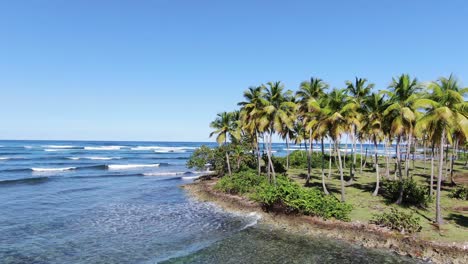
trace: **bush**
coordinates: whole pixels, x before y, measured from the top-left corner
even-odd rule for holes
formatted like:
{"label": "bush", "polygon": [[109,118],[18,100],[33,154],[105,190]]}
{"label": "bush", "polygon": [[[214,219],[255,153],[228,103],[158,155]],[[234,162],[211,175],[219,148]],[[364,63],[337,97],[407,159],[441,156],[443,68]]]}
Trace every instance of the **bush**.
{"label": "bush", "polygon": [[333,196],[325,196],[320,190],[313,188],[305,188],[300,186],[296,183],[284,176],[278,176],[276,186],[265,181],[258,186],[255,192],[252,196],[253,199],[261,203],[265,209],[269,210],[275,207],[279,207],[286,212],[294,212],[306,215],[319,216],[325,218],[334,218],[347,221],[349,220],[349,214],[353,208],[349,205],[341,202]]}
{"label": "bush", "polygon": [[451,198],[464,200],[468,200],[468,187],[466,186],[458,186],[450,192],[449,197]]}
{"label": "bush", "polygon": [[234,194],[242,194],[250,192],[254,190],[254,188],[263,182],[267,182],[265,178],[257,175],[255,171],[251,170],[248,170],[240,172],[234,173],[230,176],[225,176],[220,179],[215,186],[215,189],[220,190],[227,193]]}
{"label": "bush", "polygon": [[[289,158],[289,164],[291,168],[307,168],[308,164],[307,159],[307,152],[300,150],[296,150],[291,152]],[[322,152],[313,152],[311,156],[311,168],[321,168],[322,164]],[[346,161],[346,165],[348,168],[352,165],[353,157],[349,152]],[[324,164],[325,168],[328,168],[328,164],[330,156],[325,153],[324,156]],[[356,161],[355,168],[360,168],[360,154],[356,154]],[[286,157],[282,157],[282,162],[285,166],[286,162]],[[332,157],[333,166],[335,166],[335,157]],[[344,158],[342,155],[342,159],[344,162]]]}
{"label": "bush", "polygon": [[427,189],[422,186],[420,186],[412,179],[405,179],[402,181],[392,181],[388,180],[383,183],[384,188],[385,192],[385,196],[392,202],[397,201],[399,197],[400,187],[403,186],[403,195],[402,204],[408,205],[412,205],[420,207],[427,207],[432,200],[427,191]]}
{"label": "bush", "polygon": [[204,145],[196,149],[190,157],[186,164],[189,169],[194,168],[198,170],[204,170],[207,163],[212,164],[212,169],[216,171],[220,175],[224,175],[228,170],[226,162],[226,152],[229,151],[231,169],[232,171],[239,170],[243,170],[252,168],[256,168],[256,158],[251,154],[247,154],[248,150],[242,146],[229,144],[213,148],[209,148],[208,146]]}
{"label": "bush", "polygon": [[409,233],[419,232],[422,228],[420,224],[420,218],[413,215],[413,213],[406,213],[398,210],[392,207],[390,212],[385,212],[381,214],[375,214],[370,221],[370,223],[389,228],[393,230],[396,230],[402,233],[408,232]]}

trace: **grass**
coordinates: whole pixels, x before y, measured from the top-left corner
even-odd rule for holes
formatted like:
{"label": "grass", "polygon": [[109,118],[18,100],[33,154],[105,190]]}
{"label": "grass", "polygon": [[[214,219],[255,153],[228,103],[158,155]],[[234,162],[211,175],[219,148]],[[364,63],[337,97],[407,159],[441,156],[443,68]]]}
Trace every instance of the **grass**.
{"label": "grass", "polygon": [[[382,196],[384,190],[381,188],[378,196],[372,196],[375,187],[376,173],[370,168],[363,168],[362,175],[357,167],[354,182],[346,186],[345,190],[346,196],[346,202],[353,205],[353,210],[350,216],[352,221],[368,222],[372,217],[373,214],[388,210],[392,206],[404,211],[414,211],[421,219],[422,231],[417,235],[425,239],[443,242],[468,242],[468,201],[460,200],[449,198],[448,194],[453,187],[449,186],[450,179],[449,178],[443,183],[441,197],[441,204],[444,221],[444,223],[440,228],[433,224],[435,217],[435,200],[425,209],[413,207],[405,207],[390,203]],[[430,171],[430,162],[427,162],[425,171],[423,161],[416,161],[414,168],[410,166],[410,173],[415,181],[422,185],[429,187]],[[340,199],[340,188],[339,171],[332,163],[332,170],[331,179],[326,179],[328,191]],[[459,161],[454,166],[455,181],[464,184],[468,184],[468,170],[463,166],[465,161]],[[306,168],[302,169],[290,169],[287,175],[301,184],[305,184]],[[321,188],[321,169],[312,169],[310,186],[316,186]],[[381,175],[381,181],[385,176],[385,162],[383,158],[379,160]],[[344,170],[345,179],[349,179],[349,167]],[[393,163],[390,167],[390,177],[393,178],[393,167]],[[328,162],[325,171],[325,177],[328,177]],[[372,163],[368,158],[368,165]],[[436,182],[433,183],[435,188]],[[435,172],[437,176],[437,169]]]}

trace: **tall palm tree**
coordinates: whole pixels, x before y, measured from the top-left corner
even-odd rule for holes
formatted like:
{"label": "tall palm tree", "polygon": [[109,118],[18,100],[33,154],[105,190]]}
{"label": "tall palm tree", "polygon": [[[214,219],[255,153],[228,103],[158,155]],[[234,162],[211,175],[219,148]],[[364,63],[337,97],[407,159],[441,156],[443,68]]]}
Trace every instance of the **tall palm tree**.
{"label": "tall palm tree", "polygon": [[333,89],[329,94],[327,102],[327,110],[326,112],[327,116],[323,119],[323,124],[327,127],[329,136],[333,140],[335,149],[337,153],[338,157],[338,166],[340,174],[341,190],[341,201],[344,202],[345,200],[345,190],[344,181],[343,168],[340,149],[339,149],[341,137],[344,132],[347,131],[348,125],[344,116],[343,113],[345,113],[349,110],[344,106],[348,105],[347,98],[345,90],[339,89]]}
{"label": "tall palm tree", "polygon": [[349,111],[347,118],[351,130],[349,135],[351,136],[352,144],[352,151],[353,161],[350,170],[351,181],[355,180],[354,179],[354,172],[356,164],[356,139],[358,131],[360,128],[360,121],[362,117],[362,109],[364,109],[364,102],[366,98],[370,93],[374,86],[374,83],[367,83],[367,79],[355,77],[355,82],[347,81],[346,83],[346,87],[348,95],[350,95],[350,103],[355,105],[355,111]]}
{"label": "tall palm tree", "polygon": [[261,124],[266,122],[265,115],[264,117],[263,107],[267,104],[264,98],[264,91],[262,86],[258,86],[256,87],[249,87],[248,90],[244,91],[244,97],[245,101],[239,102],[238,105],[241,106],[241,114],[242,126],[245,131],[251,135],[256,153],[257,157],[258,175],[262,174],[261,173],[261,155],[259,147],[259,143],[258,139],[260,135],[260,131],[259,128]]}
{"label": "tall palm tree", "polygon": [[[232,112],[221,112],[223,113],[218,113],[216,119],[209,126],[215,130],[210,133],[210,137],[217,134],[216,140],[219,145],[227,145],[227,141],[228,137],[232,139],[238,139],[240,135],[239,129],[236,120],[234,119],[236,114]],[[233,175],[232,174],[229,157],[229,151],[230,150],[226,149],[226,162],[228,170],[229,175]]]}
{"label": "tall palm tree", "polygon": [[267,155],[269,167],[272,173],[272,179],[275,185],[276,183],[276,178],[274,168],[272,161],[272,137],[275,132],[281,133],[285,127],[293,129],[293,113],[296,107],[295,103],[286,99],[289,96],[293,93],[289,90],[284,92],[284,85],[279,81],[277,82],[268,82],[264,87],[265,92],[264,96],[266,103],[263,109],[265,120],[266,122],[260,124],[260,129],[264,131],[267,137]]}
{"label": "tall palm tree", "polygon": [[447,133],[454,128],[465,136],[468,135],[468,103],[464,101],[463,95],[468,91],[467,88],[460,88],[457,80],[451,74],[449,78],[439,78],[439,80],[431,83],[428,88],[432,91],[430,98],[429,106],[426,113],[420,120],[422,129],[431,128],[434,139],[439,145],[439,162],[436,197],[436,221],[440,226],[443,222],[440,202],[441,190],[441,184],[443,171],[444,157],[444,149],[446,142],[452,143],[453,139],[451,133]]}
{"label": "tall palm tree", "polygon": [[[401,182],[403,179],[403,175],[401,165],[401,154],[400,145],[405,136],[409,137],[406,151],[409,152],[411,145],[411,141],[418,114],[417,109],[417,102],[420,97],[418,93],[420,91],[421,87],[416,78],[412,79],[408,74],[402,74],[397,78],[393,78],[391,85],[389,86],[390,90],[386,93],[390,96],[390,103],[383,114],[389,124],[390,129],[389,134],[396,139],[396,156],[398,173]],[[398,204],[402,203],[403,195],[403,185],[401,185],[399,197],[396,202]],[[405,168],[407,177],[409,173],[409,163],[408,159]]]}
{"label": "tall palm tree", "polygon": [[309,134],[309,140],[308,161],[308,170],[306,182],[306,185],[308,185],[310,180],[311,174],[311,157],[312,153],[313,129],[316,123],[316,118],[317,114],[320,110],[319,98],[324,97],[325,91],[330,86],[321,79],[312,77],[309,81],[305,81],[301,83],[298,91],[296,92],[296,96],[298,99],[299,109],[298,107],[299,114],[303,123],[304,127]]}
{"label": "tall palm tree", "polygon": [[385,98],[382,94],[378,93],[373,93],[365,98],[364,111],[365,111],[364,120],[363,119],[364,124],[362,128],[362,132],[368,134],[370,138],[374,145],[374,151],[375,161],[374,161],[376,172],[376,186],[372,196],[376,196],[378,195],[380,180],[379,168],[378,159],[378,145],[384,137],[383,130],[383,118],[382,114],[386,107],[386,103]]}

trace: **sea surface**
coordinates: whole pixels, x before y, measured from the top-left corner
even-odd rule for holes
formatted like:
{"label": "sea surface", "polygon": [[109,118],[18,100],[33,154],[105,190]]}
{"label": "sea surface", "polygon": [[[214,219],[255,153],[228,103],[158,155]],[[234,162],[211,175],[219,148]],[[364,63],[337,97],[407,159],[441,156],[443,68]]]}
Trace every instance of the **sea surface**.
{"label": "sea surface", "polygon": [[[0,141],[0,263],[252,263],[416,263],[415,260],[399,256],[387,251],[365,249],[342,242],[326,239],[310,239],[270,230],[257,224],[258,216],[254,214],[239,215],[225,212],[212,204],[194,201],[178,186],[192,182],[203,173],[186,168],[185,164],[191,153],[203,143],[175,142],[37,141]],[[285,155],[285,144],[275,144],[276,155]]]}

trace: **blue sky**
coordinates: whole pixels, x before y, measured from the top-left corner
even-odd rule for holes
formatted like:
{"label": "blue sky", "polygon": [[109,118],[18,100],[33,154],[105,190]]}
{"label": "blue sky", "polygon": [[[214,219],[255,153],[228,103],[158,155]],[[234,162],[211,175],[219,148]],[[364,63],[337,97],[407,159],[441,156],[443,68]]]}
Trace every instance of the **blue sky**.
{"label": "blue sky", "polygon": [[37,1],[0,1],[0,139],[63,139],[209,141],[209,123],[219,111],[233,110],[247,87],[270,81],[283,81],[289,89],[296,89],[300,82],[314,76],[324,79],[334,87],[342,87],[344,82],[357,76],[364,77],[375,83],[377,89],[385,88],[393,76],[407,72],[425,82],[453,72],[466,85],[468,81],[468,29],[466,21],[468,6],[467,1],[321,1],[205,1]]}

